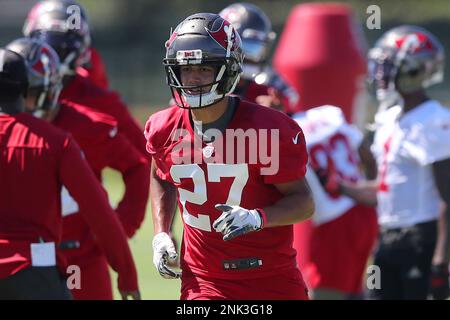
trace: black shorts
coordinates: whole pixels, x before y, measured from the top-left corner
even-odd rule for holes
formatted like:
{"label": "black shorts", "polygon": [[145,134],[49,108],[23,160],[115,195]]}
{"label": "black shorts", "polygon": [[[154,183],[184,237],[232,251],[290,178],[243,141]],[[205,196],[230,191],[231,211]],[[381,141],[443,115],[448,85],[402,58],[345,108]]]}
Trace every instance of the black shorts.
{"label": "black shorts", "polygon": [[402,299],[409,300],[416,299],[425,300],[430,290],[431,270],[431,265],[436,243],[437,233],[437,221],[433,221],[415,225],[407,228],[380,230],[380,234],[378,247],[375,253],[374,264],[380,268],[381,284],[381,288],[370,290],[371,298],[387,300],[396,299]]}
{"label": "black shorts", "polygon": [[20,271],[16,274],[0,280],[0,300],[71,300],[72,296],[66,284],[66,281],[56,267],[30,267]]}

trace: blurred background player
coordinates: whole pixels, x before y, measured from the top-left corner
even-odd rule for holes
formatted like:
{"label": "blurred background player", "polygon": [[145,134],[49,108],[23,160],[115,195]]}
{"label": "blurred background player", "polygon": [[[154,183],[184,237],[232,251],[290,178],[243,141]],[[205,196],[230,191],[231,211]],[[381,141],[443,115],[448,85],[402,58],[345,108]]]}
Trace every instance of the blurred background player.
{"label": "blurred background player", "polygon": [[[429,98],[425,89],[443,80],[444,54],[443,48],[439,40],[426,30],[417,26],[403,25],[387,31],[376,43],[369,53],[369,81],[374,87],[373,92],[380,90],[395,90],[401,98],[401,103],[384,110],[377,114],[375,120],[376,131],[372,149],[376,157],[378,166],[378,179],[369,183],[351,184],[343,183],[342,191],[361,202],[372,204],[377,203],[380,232],[379,244],[373,262],[381,269],[381,288],[372,290],[373,297],[377,299],[426,299],[429,293],[436,299],[446,299],[449,294],[448,266],[450,251],[450,184],[450,111],[435,100]],[[444,210],[440,209],[444,201]]]}
{"label": "blurred background player", "polygon": [[33,17],[24,29],[30,37],[40,39],[48,43],[58,54],[62,64],[63,82],[64,87],[61,93],[60,99],[80,104],[110,115],[117,121],[119,130],[142,154],[150,159],[145,150],[145,139],[142,134],[143,130],[130,113],[126,105],[122,102],[118,93],[99,87],[88,78],[82,76],[76,71],[88,61],[90,44],[90,35],[88,23],[84,14],[80,14],[79,28],[71,28],[67,22],[71,16],[66,10],[74,2],[56,1],[62,5],[54,5],[52,0],[47,6],[45,1],[41,4],[46,10],[35,10]]}
{"label": "blurred background player", "polygon": [[[153,155],[151,182],[151,195],[154,231],[153,245],[155,266],[164,278],[176,279],[180,274],[167,267],[167,262],[177,256],[176,249],[168,234],[175,211],[177,197],[183,217],[184,230],[181,254],[181,299],[308,299],[307,290],[295,262],[295,251],[292,247],[292,224],[310,218],[314,205],[305,177],[307,153],[301,129],[295,122],[280,112],[254,104],[230,95],[238,83],[242,68],[243,56],[239,35],[228,22],[216,14],[198,13],[188,17],[178,25],[166,43],[166,57],[164,61],[168,82],[176,105],[156,113],[149,118],[145,130],[148,152]],[[236,145],[222,135],[225,129],[254,131],[274,129],[279,130],[278,150],[271,149],[279,158],[275,172],[264,174],[265,166],[259,161],[251,162],[253,145],[258,142],[249,139]],[[222,156],[226,150],[236,155],[248,154],[243,163],[227,162]],[[182,151],[186,162],[180,163],[179,145],[188,147]],[[199,139],[200,147],[192,148],[192,142]]]}
{"label": "blurred background player", "polygon": [[[132,237],[143,221],[148,197],[149,183],[149,172],[147,160],[118,132],[115,120],[109,116],[95,111],[81,105],[68,102],[61,102],[50,110],[41,108],[38,116],[50,122],[57,127],[71,134],[80,146],[87,161],[99,181],[101,181],[101,170],[108,166],[121,173],[125,186],[125,193],[116,210],[119,219],[128,237]],[[111,281],[109,276],[107,260],[97,245],[93,234],[88,225],[78,204],[69,194],[66,189],[63,189],[62,196],[63,231],[62,242],[60,247],[64,256],[70,265],[78,265],[83,275],[80,288],[71,290],[75,299],[113,299]],[[27,38],[21,38],[10,43],[7,48],[22,55],[31,66],[30,73],[29,90],[32,94],[32,98],[38,97],[38,104],[43,101],[42,97],[43,93],[36,95],[45,86],[49,91],[56,90],[55,86],[46,83],[47,78],[37,71],[58,67],[48,62],[48,66],[42,65],[42,61],[51,54],[55,55],[51,61],[58,59],[56,53],[45,43],[39,40]],[[26,101],[34,104],[35,100]]]}
{"label": "blurred background player", "polygon": [[[39,23],[39,19],[44,13],[55,11],[62,11],[71,14],[80,14],[81,19],[88,21],[88,18],[85,10],[77,1],[71,0],[44,0],[36,3],[30,10],[25,21],[23,28],[23,33],[27,38],[36,28],[35,24]],[[88,79],[97,86],[108,90],[109,84],[106,72],[106,69],[99,53],[92,45],[90,31],[84,33],[84,42],[88,49],[81,61],[81,65],[76,70],[77,74]],[[70,22],[76,22],[75,20]]]}
{"label": "blurred background player", "polygon": [[241,36],[244,55],[243,73],[234,93],[240,96],[245,100],[281,110],[289,114],[294,113],[294,108],[298,102],[299,97],[297,91],[288,85],[268,64],[269,57],[276,35],[272,28],[270,20],[264,12],[258,6],[248,3],[235,3],[223,9],[219,14],[223,18],[230,22]]}
{"label": "blurred background player", "polygon": [[294,248],[298,251],[297,260],[313,299],[363,299],[363,282],[367,261],[372,252],[378,232],[376,212],[374,208],[358,204],[352,199],[339,193],[338,184],[340,180],[355,182],[365,179],[361,169],[364,162],[368,179],[376,178],[376,164],[368,146],[363,143],[363,134],[354,126],[348,124],[341,109],[333,106],[322,106],[294,114],[293,118],[303,130],[309,154],[309,166],[306,177],[311,188],[316,206],[315,214],[311,220],[295,225]]}
{"label": "blurred background player", "polygon": [[[62,185],[66,186],[82,208],[84,217],[95,234],[99,244],[105,252],[113,268],[119,273],[118,286],[124,300],[130,295],[136,299],[140,298],[135,267],[125,234],[100,185],[85,161],[77,144],[68,134],[27,113],[52,109],[55,105],[61,85],[58,71],[59,63],[56,54],[48,50],[36,55],[41,58],[34,65],[27,64],[19,54],[8,50],[0,49],[0,148],[2,149],[0,163],[0,175],[3,181],[2,186],[0,210],[0,299],[72,299],[65,280],[65,263],[56,248],[59,244],[62,224],[60,198]],[[37,72],[47,79],[42,87],[28,90],[29,76],[30,72]]]}

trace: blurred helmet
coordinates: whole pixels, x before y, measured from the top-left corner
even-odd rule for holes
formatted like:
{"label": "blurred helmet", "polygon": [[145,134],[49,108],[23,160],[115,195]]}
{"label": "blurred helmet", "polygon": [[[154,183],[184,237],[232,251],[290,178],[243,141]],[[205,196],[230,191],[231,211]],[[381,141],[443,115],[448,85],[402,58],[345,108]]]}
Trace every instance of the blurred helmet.
{"label": "blurred helmet", "polygon": [[[28,85],[28,80],[26,63],[22,56],[7,49],[0,48],[0,100],[3,102],[14,102],[21,96],[25,96]],[[3,111],[0,105],[0,110]]]}
{"label": "blurred helmet", "polygon": [[37,97],[36,106],[37,117],[44,112],[52,109],[56,106],[58,98],[62,88],[62,80],[59,72],[60,64],[59,59],[55,51],[49,45],[42,41],[36,39],[26,38],[20,38],[8,44],[6,48],[21,55],[27,63],[28,75],[28,93],[32,92]]}
{"label": "blurred helmet", "polygon": [[253,4],[245,3],[235,3],[223,9],[219,14],[223,18],[230,22],[237,31],[241,37],[242,41],[245,58],[245,62],[248,62],[256,64],[261,64],[265,62],[267,58],[276,35],[272,30],[272,26],[270,21],[266,14],[259,8]]}
{"label": "blurred helmet", "polygon": [[36,29],[35,24],[40,20],[39,17],[45,13],[58,11],[63,12],[70,13],[79,12],[82,19],[87,20],[86,12],[82,6],[76,1],[72,0],[44,0],[36,3],[30,10],[24,23],[23,30],[24,36],[29,37],[32,31]]}
{"label": "blurred helmet", "polygon": [[395,95],[395,91],[402,93],[410,93],[443,81],[444,63],[445,58],[443,46],[433,35],[426,30],[420,27],[409,25],[404,25],[392,29],[387,32],[376,42],[374,47],[368,52],[368,83],[371,91],[377,95],[377,99],[381,101],[385,100],[387,96]]}
{"label": "blurred helmet", "polygon": [[[241,47],[241,39],[230,23],[216,14],[206,13],[198,13],[188,17],[177,26],[166,43],[166,56],[163,62],[167,77],[167,82],[171,89],[176,104],[183,108],[197,108],[206,107],[216,103],[233,92],[239,80],[242,69],[243,55]],[[180,72],[181,67],[186,65],[203,66],[212,66],[216,69],[215,78],[212,83],[195,86],[186,86],[181,83]],[[210,87],[210,91],[203,93],[204,89]],[[196,90],[199,94],[190,94]]]}
{"label": "blurred helmet", "polygon": [[50,45],[57,53],[61,62],[61,73],[64,75],[74,75],[78,67],[89,62],[90,58],[90,50],[91,40],[89,27],[84,10],[80,10],[80,16],[76,17],[72,15],[75,13],[69,10],[70,6],[77,5],[75,1],[58,1],[53,0],[40,3],[41,6],[35,6],[35,13],[32,15],[30,11],[28,22],[24,26],[24,34],[32,38],[36,38],[42,40]]}

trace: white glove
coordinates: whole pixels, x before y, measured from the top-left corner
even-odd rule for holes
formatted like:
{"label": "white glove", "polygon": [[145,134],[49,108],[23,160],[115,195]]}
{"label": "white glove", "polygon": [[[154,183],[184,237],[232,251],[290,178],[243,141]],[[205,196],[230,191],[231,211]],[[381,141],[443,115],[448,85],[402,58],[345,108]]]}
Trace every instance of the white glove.
{"label": "white glove", "polygon": [[163,278],[168,279],[175,279],[180,278],[181,274],[182,273],[174,271],[167,267],[168,260],[175,260],[177,257],[177,253],[173,242],[171,238],[168,234],[164,232],[160,232],[154,236],[152,244],[153,248],[153,262],[158,271]]}
{"label": "white glove", "polygon": [[218,219],[214,221],[213,226],[216,232],[221,232],[223,236],[223,240],[229,240],[250,232],[259,231],[263,226],[263,220],[261,215],[256,209],[248,210],[238,206],[232,206],[224,204],[216,204],[215,208],[224,212]]}

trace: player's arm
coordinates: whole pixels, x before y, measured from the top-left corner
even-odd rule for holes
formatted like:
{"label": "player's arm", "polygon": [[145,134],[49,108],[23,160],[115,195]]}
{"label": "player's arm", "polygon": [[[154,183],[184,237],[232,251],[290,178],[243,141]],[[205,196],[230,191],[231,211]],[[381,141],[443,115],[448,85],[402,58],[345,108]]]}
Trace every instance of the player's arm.
{"label": "player's arm", "polygon": [[149,194],[150,176],[149,164],[147,160],[123,135],[119,133],[113,137],[109,136],[103,141],[97,153],[98,157],[103,157],[100,160],[108,166],[120,172],[125,186],[125,191],[116,211],[128,237],[131,238],[140,227],[144,219]]}
{"label": "player's arm", "polygon": [[158,271],[164,278],[171,279],[179,278],[180,274],[167,267],[168,260],[175,260],[177,257],[176,249],[170,235],[171,233],[171,228],[176,209],[176,204],[177,192],[175,186],[168,182],[161,179],[157,174],[157,168],[156,161],[152,161],[150,177],[150,194],[154,232],[153,245],[153,261]]}
{"label": "player's arm", "polygon": [[445,160],[433,163],[433,172],[437,188],[444,203],[445,204],[439,218],[438,225],[438,234],[435,252],[434,252],[432,272],[432,293],[435,299],[446,299],[449,295],[449,273],[448,269],[450,258],[450,187],[449,183],[450,179],[450,158]]}
{"label": "player's arm", "polygon": [[256,97],[255,101],[256,103],[266,107],[270,107],[281,111],[285,109],[285,107],[283,104],[283,100],[282,93],[278,91],[274,88],[269,87],[267,91],[267,95],[261,95],[257,97]]}
{"label": "player's arm", "polygon": [[370,149],[370,143],[367,138],[364,138],[358,149],[358,153],[362,164],[366,179],[371,180],[372,180],[376,179],[377,175],[377,164],[375,159]]}
{"label": "player's arm", "polygon": [[215,208],[224,212],[213,224],[213,228],[218,232],[222,232],[224,240],[229,240],[247,233],[260,230],[264,228],[275,227],[290,225],[303,221],[311,217],[315,211],[314,203],[310,188],[305,178],[302,178],[291,182],[275,184],[273,185],[283,194],[282,198],[272,205],[263,208],[247,209],[237,206],[232,206],[224,204],[217,204]]}
{"label": "player's arm", "polygon": [[377,205],[377,199],[378,181],[374,180],[367,180],[365,181],[360,181],[356,183],[352,183],[344,181],[339,181],[339,191],[340,193],[349,197],[361,204],[373,207]]}
{"label": "player's arm", "polygon": [[130,296],[136,299],[140,298],[138,287],[137,273],[133,258],[123,229],[117,216],[109,204],[106,195],[97,179],[87,163],[82,157],[80,149],[74,141],[68,139],[66,143],[60,165],[60,172],[61,182],[68,190],[80,206],[80,211],[95,235],[97,242],[105,254],[108,261],[111,266],[118,274],[118,287],[124,299]]}
{"label": "player's arm", "polygon": [[265,227],[274,227],[294,224],[308,219],[313,215],[315,206],[310,188],[305,178],[304,178],[291,182],[279,184],[275,184],[275,187],[285,196],[273,205],[263,208],[266,215]]}

